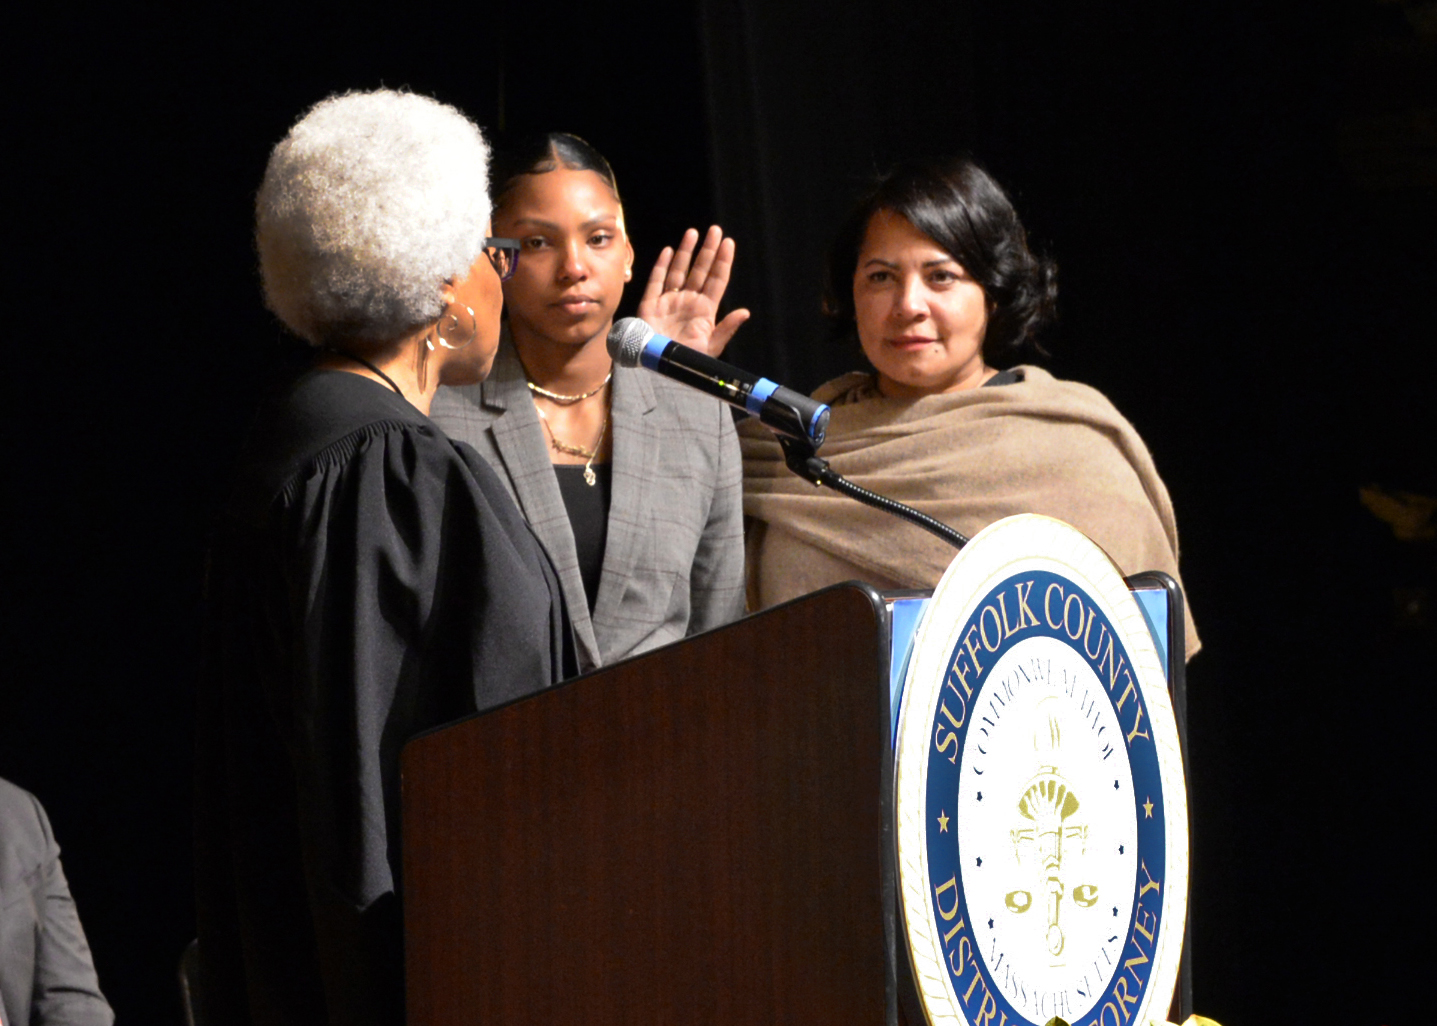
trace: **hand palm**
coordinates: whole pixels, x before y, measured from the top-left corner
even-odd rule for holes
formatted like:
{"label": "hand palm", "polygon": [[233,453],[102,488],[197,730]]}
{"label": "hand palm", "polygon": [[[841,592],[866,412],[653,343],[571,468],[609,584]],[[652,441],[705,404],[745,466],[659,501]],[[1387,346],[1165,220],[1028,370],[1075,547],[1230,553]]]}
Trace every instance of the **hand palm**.
{"label": "hand palm", "polygon": [[735,250],[733,239],[724,239],[720,227],[712,226],[697,254],[698,232],[692,228],[687,231],[677,251],[666,246],[655,263],[639,305],[638,315],[657,331],[686,345],[714,356],[721,354],[729,341],[750,315],[747,309],[733,310],[721,320],[715,320],[726,288]]}
{"label": "hand palm", "polygon": [[717,303],[701,292],[684,289],[661,294],[654,301],[641,303],[638,314],[660,333],[691,347],[706,351],[717,324]]}

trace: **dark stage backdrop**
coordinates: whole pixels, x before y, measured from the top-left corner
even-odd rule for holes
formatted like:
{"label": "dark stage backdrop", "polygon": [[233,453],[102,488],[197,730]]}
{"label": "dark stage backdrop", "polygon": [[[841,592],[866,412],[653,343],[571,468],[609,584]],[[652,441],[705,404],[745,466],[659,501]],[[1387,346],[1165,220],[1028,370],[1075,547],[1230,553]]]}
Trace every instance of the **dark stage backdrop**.
{"label": "dark stage backdrop", "polygon": [[[37,793],[50,810],[104,988],[125,1024],[180,1022],[175,967],[194,929],[190,848],[191,725],[205,528],[260,388],[284,367],[291,344],[261,304],[251,240],[253,199],[269,150],[307,105],[344,89],[407,86],[463,108],[486,129],[576,131],[611,156],[618,173],[643,280],[659,249],[711,215],[697,23],[692,13],[642,20],[624,4],[597,2],[581,8],[515,3],[452,7],[352,5],[317,11],[305,3],[170,13],[48,14],[14,56],[23,84],[12,91],[7,121],[6,308],[19,316],[4,420],[8,475],[4,688],[0,692],[0,774]],[[663,59],[636,72],[640,54]]]}
{"label": "dark stage backdrop", "polygon": [[1229,1026],[1303,1020],[1378,1024],[1418,1019],[1413,950],[1434,904],[1421,890],[1426,855],[1401,835],[1424,806],[1429,697],[1435,682],[1434,539],[1401,542],[1357,501],[1362,484],[1437,496],[1437,361],[1432,358],[1437,288],[1437,3],[1116,5],[1007,3],[832,5],[813,0],[707,0],[702,6],[718,216],[740,240],[759,240],[733,291],[758,314],[731,349],[732,358],[806,389],[856,364],[857,354],[823,343],[817,268],[855,188],[898,157],[969,151],[1009,186],[1034,240],[1059,261],[1061,327],[1051,342],[1053,370],[1102,388],[1144,435],[1171,490],[1182,537],[1184,575],[1205,649],[1190,669],[1195,1008]]}
{"label": "dark stage backdrop", "polygon": [[488,129],[564,128],[589,137],[617,166],[642,272],[662,244],[717,215],[740,240],[734,299],[756,310],[730,356],[804,389],[856,364],[857,354],[826,345],[816,313],[818,267],[837,217],[865,177],[897,156],[969,149],[1010,186],[1035,239],[1060,261],[1062,328],[1052,340],[1054,370],[1101,387],[1143,432],[1172,491],[1183,535],[1185,576],[1207,648],[1191,671],[1197,1008],[1231,1026],[1314,1017],[1356,1023],[1415,1021],[1417,992],[1403,948],[1432,910],[1421,862],[1421,751],[1433,674],[1432,544],[1403,543],[1357,503],[1362,483],[1437,495],[1432,238],[1437,237],[1432,4],[1346,0],[1322,5],[1220,2],[1177,9],[989,2],[858,5],[712,0],[659,13],[617,3],[259,10],[168,15],[46,12],[6,62],[17,76],[6,116],[7,311],[11,314],[4,682],[0,695],[0,774],[38,793],[51,811],[104,985],[125,1022],[179,1022],[173,967],[193,928],[188,845],[189,735],[205,525],[253,401],[288,345],[260,304],[249,238],[252,198],[268,149],[306,105],[341,88],[408,85],[465,108]]}

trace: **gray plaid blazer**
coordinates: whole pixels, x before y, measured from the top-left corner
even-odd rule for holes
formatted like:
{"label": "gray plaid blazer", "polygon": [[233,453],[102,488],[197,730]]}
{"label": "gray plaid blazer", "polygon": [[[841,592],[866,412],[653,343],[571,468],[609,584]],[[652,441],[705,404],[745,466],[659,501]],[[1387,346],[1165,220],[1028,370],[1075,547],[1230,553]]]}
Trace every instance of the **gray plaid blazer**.
{"label": "gray plaid blazer", "polygon": [[568,515],[521,365],[505,334],[488,380],[473,386],[438,389],[430,416],[452,438],[472,445],[494,468],[548,552],[558,573],[573,625],[582,672],[729,622],[744,613],[744,554],[739,449],[731,415],[723,404],[645,370],[615,367],[611,389],[612,490],[602,571],[593,616],[589,614]]}

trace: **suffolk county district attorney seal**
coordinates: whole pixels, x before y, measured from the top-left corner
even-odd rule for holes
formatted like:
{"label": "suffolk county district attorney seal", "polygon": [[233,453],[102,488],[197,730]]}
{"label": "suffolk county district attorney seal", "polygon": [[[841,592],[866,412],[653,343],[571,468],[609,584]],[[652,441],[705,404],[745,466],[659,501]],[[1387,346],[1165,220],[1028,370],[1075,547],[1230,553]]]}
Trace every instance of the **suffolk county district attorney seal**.
{"label": "suffolk county district attorney seal", "polygon": [[1142,612],[1107,555],[1085,536],[1061,521],[1026,514],[1002,520],[975,536],[942,578],[914,645],[901,712],[896,780],[898,866],[907,940],[917,991],[930,1022],[991,1026],[1043,1025],[1056,1016],[1080,1026],[1122,1026],[1166,1018],[1178,970],[1186,911],[1188,852],[1186,797],[1178,739],[1164,674]]}

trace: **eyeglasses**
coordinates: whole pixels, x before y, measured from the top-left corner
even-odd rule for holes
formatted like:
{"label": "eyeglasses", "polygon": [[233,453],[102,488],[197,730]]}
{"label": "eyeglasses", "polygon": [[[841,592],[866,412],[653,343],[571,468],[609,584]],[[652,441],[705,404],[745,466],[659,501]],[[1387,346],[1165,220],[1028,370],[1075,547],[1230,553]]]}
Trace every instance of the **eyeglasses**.
{"label": "eyeglasses", "polygon": [[510,280],[517,269],[521,246],[519,240],[497,237],[486,237],[484,241],[484,250],[501,281]]}

